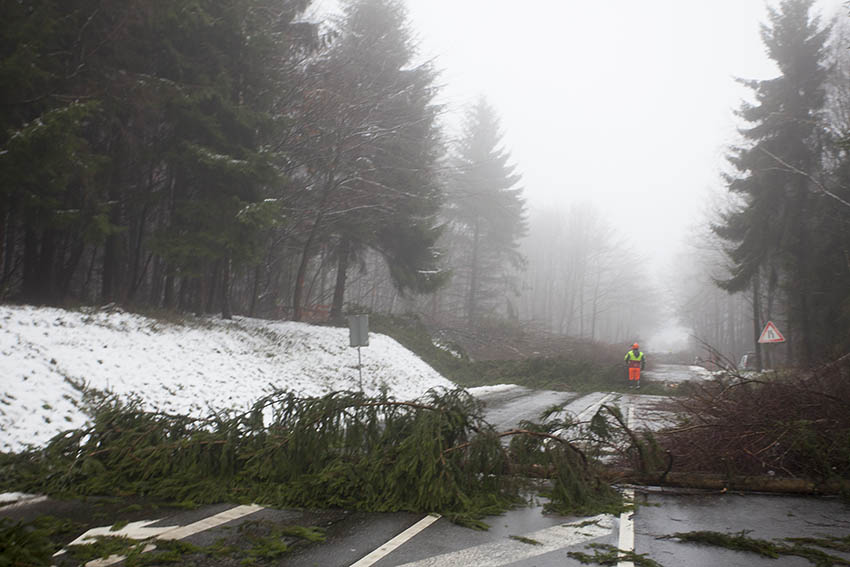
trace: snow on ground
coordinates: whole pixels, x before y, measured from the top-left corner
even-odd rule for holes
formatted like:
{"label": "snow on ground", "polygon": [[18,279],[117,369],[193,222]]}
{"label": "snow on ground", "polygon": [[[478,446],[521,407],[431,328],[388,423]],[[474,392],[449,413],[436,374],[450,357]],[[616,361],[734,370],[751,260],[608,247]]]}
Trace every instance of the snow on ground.
{"label": "snow on ground", "polygon": [[[70,311],[52,308],[0,306],[0,452],[19,451],[28,444],[43,445],[57,432],[85,425],[86,417],[78,407],[82,394],[71,382],[124,396],[138,396],[146,409],[202,417],[227,408],[246,409],[252,402],[275,389],[285,389],[303,395],[320,395],[333,391],[359,389],[357,350],[349,347],[348,329],[244,318],[227,321],[209,318],[170,323],[116,310],[92,310]],[[370,346],[362,348],[363,387],[366,394],[377,394],[382,386],[399,399],[415,399],[431,388],[455,386],[405,348],[388,336],[370,333]]]}
{"label": "snow on ground", "polygon": [[467,391],[475,397],[478,398],[486,396],[490,394],[498,393],[518,388],[519,386],[512,384],[500,384],[496,385],[491,385],[467,388]]}

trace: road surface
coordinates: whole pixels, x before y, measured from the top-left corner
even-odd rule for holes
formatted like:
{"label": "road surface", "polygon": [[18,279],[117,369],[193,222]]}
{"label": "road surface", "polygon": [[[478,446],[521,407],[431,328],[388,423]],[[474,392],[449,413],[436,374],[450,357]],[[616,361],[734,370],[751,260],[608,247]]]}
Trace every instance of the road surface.
{"label": "road surface", "polygon": [[[185,512],[171,511],[124,528],[143,534],[156,530],[179,535],[187,542],[206,546],[223,537],[238,537],[235,527],[252,522],[325,527],[328,541],[307,547],[281,559],[277,564],[298,567],[446,567],[452,566],[531,567],[578,566],[582,563],[568,556],[569,551],[593,554],[592,544],[610,545],[644,554],[664,566],[797,566],[810,565],[803,557],[784,557],[778,561],[745,553],[663,539],[677,532],[709,530],[733,534],[749,530],[750,537],[778,540],[788,537],[850,536],[850,521],[845,505],[836,500],[826,499],[697,492],[686,494],[660,490],[625,490],[638,504],[636,511],[622,516],[570,517],[543,514],[539,503],[484,520],[492,527],[487,531],[477,531],[458,526],[445,519],[412,513],[376,514],[341,511],[274,510],[260,507],[218,505]],[[634,426],[657,423],[663,416],[652,413],[653,398],[645,396],[604,393],[583,394],[533,391],[525,388],[505,386],[480,390],[479,397],[486,405],[487,418],[500,430],[515,427],[522,419],[538,419],[541,412],[556,404],[563,405],[580,420],[589,419],[602,403],[618,405]],[[42,500],[0,509],[0,515],[27,521],[41,514],[56,514],[61,508],[79,505],[72,502],[60,503]],[[705,379],[705,373],[687,366],[663,365],[653,371],[653,380]],[[230,565],[212,558],[205,565]],[[108,562],[92,564],[91,567],[107,567]],[[621,567],[632,567],[630,562],[620,562]],[[122,518],[114,517],[107,526]]]}

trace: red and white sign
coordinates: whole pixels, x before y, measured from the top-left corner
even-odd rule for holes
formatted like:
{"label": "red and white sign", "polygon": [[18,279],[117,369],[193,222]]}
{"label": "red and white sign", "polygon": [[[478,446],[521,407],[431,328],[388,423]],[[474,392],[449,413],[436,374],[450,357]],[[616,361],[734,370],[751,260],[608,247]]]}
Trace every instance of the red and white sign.
{"label": "red and white sign", "polygon": [[768,321],[763,330],[758,340],[759,343],[781,343],[786,341],[784,337],[772,321]]}

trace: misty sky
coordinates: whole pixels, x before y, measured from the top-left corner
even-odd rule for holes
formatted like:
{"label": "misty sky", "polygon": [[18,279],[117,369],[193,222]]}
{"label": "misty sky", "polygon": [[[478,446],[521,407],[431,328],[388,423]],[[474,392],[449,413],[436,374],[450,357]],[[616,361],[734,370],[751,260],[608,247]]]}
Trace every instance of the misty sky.
{"label": "misty sky", "polygon": [[[768,20],[765,0],[530,0],[522,4],[501,0],[405,0],[423,58],[433,58],[441,72],[442,101],[450,111],[447,123],[459,125],[461,112],[483,93],[501,116],[505,145],[522,175],[530,209],[590,202],[616,227],[632,249],[651,258],[659,272],[665,272],[672,255],[696,225],[704,223],[712,194],[724,191],[720,176],[727,147],[738,140],[735,129],[742,124],[733,114],[750,91],[737,83],[734,78],[765,79],[778,74],[760,42],[760,25]],[[849,12],[841,0],[816,0],[815,9],[826,19]],[[337,0],[315,0],[313,14],[336,12]]]}
{"label": "misty sky", "polygon": [[[523,4],[494,0],[407,0],[411,21],[422,43],[423,54],[434,56],[443,73],[444,101],[459,109],[483,93],[501,115],[506,145],[523,176],[530,208],[587,201],[593,203],[622,233],[631,249],[652,256],[658,269],[668,266],[670,254],[695,224],[704,219],[710,191],[723,191],[720,175],[727,146],[737,140],[735,127],[740,124],[733,112],[750,91],[734,81],[735,77],[762,79],[778,74],[762,45],[758,26],[768,19],[763,0],[584,0],[531,0]],[[840,0],[819,0],[815,8],[827,18],[847,12]]]}

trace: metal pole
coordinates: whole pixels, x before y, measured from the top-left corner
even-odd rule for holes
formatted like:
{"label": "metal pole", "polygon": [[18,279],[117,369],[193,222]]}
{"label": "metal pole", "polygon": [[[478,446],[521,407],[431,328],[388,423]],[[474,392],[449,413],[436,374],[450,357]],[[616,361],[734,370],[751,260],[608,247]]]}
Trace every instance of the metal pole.
{"label": "metal pole", "polygon": [[360,391],[363,392],[362,373],[361,349],[359,345],[358,346],[358,361],[359,381]]}

